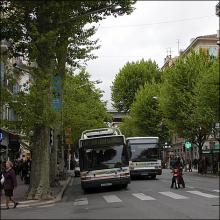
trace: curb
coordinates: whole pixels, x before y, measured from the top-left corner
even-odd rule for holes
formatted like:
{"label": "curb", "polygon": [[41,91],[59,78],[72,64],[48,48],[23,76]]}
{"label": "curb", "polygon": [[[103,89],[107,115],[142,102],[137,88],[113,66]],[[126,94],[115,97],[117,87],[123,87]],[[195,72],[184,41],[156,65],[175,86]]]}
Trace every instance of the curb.
{"label": "curb", "polygon": [[70,176],[69,176],[66,182],[59,193],[53,201],[56,202],[60,201],[61,200],[66,189],[72,177]]}
{"label": "curb", "polygon": [[218,177],[219,179],[220,176],[215,174],[203,174],[196,172],[184,172],[185,175],[197,176],[202,177],[206,177],[217,178]]}

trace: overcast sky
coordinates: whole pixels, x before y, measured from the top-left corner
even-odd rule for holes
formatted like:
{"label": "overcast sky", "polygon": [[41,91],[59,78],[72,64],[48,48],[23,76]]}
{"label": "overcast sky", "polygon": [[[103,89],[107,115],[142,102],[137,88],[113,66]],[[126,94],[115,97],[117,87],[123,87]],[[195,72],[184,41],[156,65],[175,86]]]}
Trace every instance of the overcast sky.
{"label": "overcast sky", "polygon": [[111,109],[111,91],[110,87],[116,75],[127,62],[137,61],[143,58],[146,60],[150,59],[156,61],[159,67],[163,65],[167,52],[171,50],[172,57],[178,55],[178,49],[186,49],[190,42],[190,38],[195,38],[202,35],[216,34],[219,27],[219,20],[215,13],[215,7],[218,1],[207,1],[139,1],[133,6],[136,8],[132,14],[116,17],[118,18],[109,17],[99,23],[99,27],[97,32],[94,37],[100,39],[99,43],[102,47],[93,53],[98,56],[98,58],[87,63],[87,70],[91,76],[91,80],[100,80],[103,82],[97,86],[104,91],[103,100],[108,101],[107,107]]}

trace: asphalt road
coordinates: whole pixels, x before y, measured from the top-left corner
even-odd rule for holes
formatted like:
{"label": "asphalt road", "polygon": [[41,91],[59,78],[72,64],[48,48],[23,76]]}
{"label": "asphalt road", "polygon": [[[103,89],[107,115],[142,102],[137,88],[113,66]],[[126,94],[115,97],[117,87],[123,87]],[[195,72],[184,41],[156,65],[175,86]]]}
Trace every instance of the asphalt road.
{"label": "asphalt road", "polygon": [[176,189],[170,189],[171,179],[170,170],[163,170],[163,174],[155,180],[145,179],[140,179],[132,180],[127,189],[117,189],[117,188],[102,190],[97,190],[86,194],[81,190],[80,183],[80,178],[73,178],[65,192],[62,201],[54,204],[42,205],[38,207],[26,208],[19,208],[7,210],[2,210],[1,215],[2,219],[57,219],[129,219],[219,219],[219,177],[214,177],[200,176],[196,174],[188,173],[184,173],[184,179],[186,184],[186,188]]}

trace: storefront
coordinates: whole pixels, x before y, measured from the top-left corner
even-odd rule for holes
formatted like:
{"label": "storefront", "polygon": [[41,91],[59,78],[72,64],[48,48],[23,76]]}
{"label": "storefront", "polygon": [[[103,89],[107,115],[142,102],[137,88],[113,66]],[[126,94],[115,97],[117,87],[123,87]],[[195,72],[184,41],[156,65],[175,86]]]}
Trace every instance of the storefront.
{"label": "storefront", "polygon": [[210,173],[216,173],[220,172],[220,150],[219,143],[215,143],[212,147],[211,149],[207,149],[202,151],[203,156],[207,158],[207,172]]}

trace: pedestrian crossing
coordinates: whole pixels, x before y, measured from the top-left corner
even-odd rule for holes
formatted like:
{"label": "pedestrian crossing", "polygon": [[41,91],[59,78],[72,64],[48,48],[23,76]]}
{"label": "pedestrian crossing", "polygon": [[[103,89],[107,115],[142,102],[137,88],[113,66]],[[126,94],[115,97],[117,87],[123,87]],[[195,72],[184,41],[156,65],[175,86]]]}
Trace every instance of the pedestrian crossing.
{"label": "pedestrian crossing", "polygon": [[[209,199],[219,198],[219,195],[212,194],[217,192],[218,191],[213,189],[211,193],[206,193],[199,191],[191,190],[187,190],[189,191],[175,192],[169,191],[157,192],[154,196],[143,193],[142,192],[138,193],[139,192],[133,193],[131,191],[130,195],[126,194],[126,195],[131,196],[131,197],[141,201],[150,201],[161,200],[161,196],[172,199],[177,200],[187,200],[191,199],[190,195],[196,195],[199,199],[203,197]],[[121,203],[128,199],[127,197],[126,199],[120,198],[124,195],[123,194],[119,195],[111,194],[107,195],[100,195],[99,197],[105,201],[105,202],[109,204],[116,203]],[[76,206],[82,206],[89,205],[89,203],[91,199],[91,204],[93,204],[92,199],[93,201],[92,197],[82,197],[84,198],[79,198],[75,199],[73,205]],[[96,197],[96,202],[98,198],[98,197]],[[185,193],[184,194],[184,195],[181,194]]]}
{"label": "pedestrian crossing", "polygon": [[[100,195],[102,194],[96,195],[101,198],[102,203],[104,202],[108,204],[112,204],[125,202],[129,198],[126,196],[130,196],[130,197],[140,201],[152,202],[156,200],[160,200],[163,198],[162,197],[171,199],[176,200],[187,200],[191,199],[191,196],[195,196],[192,198],[198,197],[196,198],[201,198],[212,199],[219,198],[219,191],[218,189],[215,189],[211,190],[207,193],[201,191],[195,190],[189,190],[183,191],[175,190],[159,192],[154,192],[154,194],[150,195],[146,193],[140,192],[132,192],[127,191],[125,199],[124,194],[115,195],[115,194]],[[55,205],[54,201],[48,200],[50,201],[30,200],[27,200],[23,201],[19,201],[19,206],[18,204],[17,208],[32,208],[30,207],[46,208],[51,207]],[[93,204],[92,199],[92,197],[83,195],[82,197],[76,198],[73,202],[73,206],[86,206],[90,204],[90,203]],[[1,204],[1,209],[5,208],[5,203]],[[13,203],[10,203],[10,208],[13,208]],[[98,197],[95,198],[98,199]]]}

